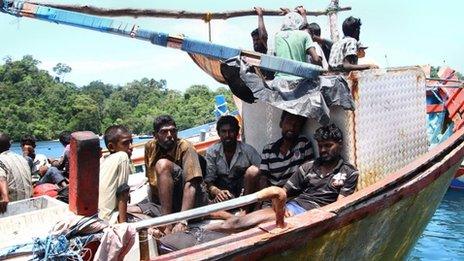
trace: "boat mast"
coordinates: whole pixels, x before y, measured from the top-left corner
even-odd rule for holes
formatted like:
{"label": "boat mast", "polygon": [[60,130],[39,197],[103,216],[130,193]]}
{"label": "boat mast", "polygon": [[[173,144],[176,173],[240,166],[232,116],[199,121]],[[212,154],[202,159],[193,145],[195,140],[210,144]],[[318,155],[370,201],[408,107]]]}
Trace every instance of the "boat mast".
{"label": "boat mast", "polygon": [[331,2],[328,7],[327,10],[327,16],[328,14],[330,32],[332,41],[335,42],[339,40],[338,21],[338,17],[337,13],[341,10],[339,7],[339,1],[337,0],[331,0]]}

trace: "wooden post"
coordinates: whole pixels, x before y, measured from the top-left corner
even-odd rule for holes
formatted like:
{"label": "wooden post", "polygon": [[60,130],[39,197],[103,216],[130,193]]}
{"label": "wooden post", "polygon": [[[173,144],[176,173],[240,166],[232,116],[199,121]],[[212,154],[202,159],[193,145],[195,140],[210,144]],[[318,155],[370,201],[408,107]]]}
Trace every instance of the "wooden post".
{"label": "wooden post", "polygon": [[100,148],[99,138],[92,132],[86,131],[72,133],[71,137],[69,161],[69,209],[77,215],[92,216],[98,212],[99,172]]}
{"label": "wooden post", "polygon": [[147,261],[145,260],[150,260],[149,246],[148,241],[149,236],[152,236],[148,234],[147,228],[143,228],[139,230],[138,229],[139,237],[139,246],[140,256],[140,260]]}

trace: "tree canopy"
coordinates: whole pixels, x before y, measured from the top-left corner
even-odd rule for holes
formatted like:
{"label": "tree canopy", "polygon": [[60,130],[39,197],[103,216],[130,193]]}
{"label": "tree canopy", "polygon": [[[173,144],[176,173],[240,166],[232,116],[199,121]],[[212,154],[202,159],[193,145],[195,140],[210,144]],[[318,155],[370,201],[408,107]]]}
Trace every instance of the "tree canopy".
{"label": "tree canopy", "polygon": [[[226,96],[229,106],[233,106],[232,95],[228,89],[220,88],[213,90],[204,85],[193,85],[183,92],[167,89],[165,80],[158,80],[147,78],[133,81],[121,86],[108,84],[98,81],[92,82],[85,86],[79,87],[70,82],[63,82],[63,79],[53,77],[49,72],[38,68],[40,62],[31,56],[25,56],[20,60],[14,61],[9,58],[5,58],[5,64],[0,65],[0,99],[2,103],[0,110],[0,131],[8,133],[15,141],[25,134],[32,134],[42,140],[56,139],[61,131],[67,130],[72,131],[89,130],[99,134],[103,133],[106,128],[114,124],[124,124],[136,134],[151,134],[154,117],[161,114],[169,114],[173,116],[180,130],[209,122],[214,121],[214,96],[221,94]],[[60,76],[70,72],[72,68],[64,64],[60,63],[52,70]]]}

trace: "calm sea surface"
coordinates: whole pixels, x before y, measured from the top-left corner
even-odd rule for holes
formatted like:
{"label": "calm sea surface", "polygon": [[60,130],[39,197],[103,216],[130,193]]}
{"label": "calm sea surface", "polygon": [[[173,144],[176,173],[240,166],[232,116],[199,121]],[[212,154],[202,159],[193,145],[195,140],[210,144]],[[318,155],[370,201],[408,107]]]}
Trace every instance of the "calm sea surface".
{"label": "calm sea surface", "polygon": [[[464,191],[448,190],[444,198],[432,219],[426,229],[408,258],[408,260],[464,260]],[[61,156],[64,148],[58,141],[46,141],[42,142],[38,142],[36,149],[37,153],[44,154],[52,158],[56,158]],[[18,153],[21,153],[18,142],[12,145],[12,150]],[[138,143],[143,140],[136,138],[133,143]],[[105,148],[103,141],[101,139],[101,147]]]}

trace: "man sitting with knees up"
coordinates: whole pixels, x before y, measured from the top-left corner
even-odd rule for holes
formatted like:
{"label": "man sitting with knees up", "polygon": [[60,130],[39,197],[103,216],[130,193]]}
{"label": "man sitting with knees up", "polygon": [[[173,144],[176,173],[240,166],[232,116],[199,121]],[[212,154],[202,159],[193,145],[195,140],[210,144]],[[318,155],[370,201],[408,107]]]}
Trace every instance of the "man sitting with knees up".
{"label": "man sitting with knees up", "polygon": [[[190,209],[196,205],[207,204],[200,199],[201,193],[202,171],[200,166],[199,157],[191,143],[186,140],[178,138],[176,124],[173,118],[168,115],[163,115],[155,118],[153,126],[154,128],[154,139],[148,142],[145,146],[145,159],[146,175],[149,181],[151,192],[151,202],[146,203],[142,202],[127,209],[132,213],[142,213],[151,216],[159,216]],[[181,231],[186,228],[186,222],[179,222],[173,226],[166,226],[163,232],[167,234],[171,232]]]}
{"label": "man sitting with knees up", "polygon": [[[341,157],[342,143],[343,139],[341,130],[333,124],[317,129],[314,136],[318,143],[320,155],[316,160],[307,162],[300,166],[297,170],[284,185],[284,189],[289,197],[295,196],[296,197],[286,203],[286,217],[300,214],[306,211],[324,206],[334,202],[353,193],[357,185],[358,173],[357,169],[346,161]],[[217,231],[230,232],[244,230],[266,221],[272,221],[275,217],[273,208],[265,208],[244,216],[230,218],[220,223],[207,225],[206,229]]]}

